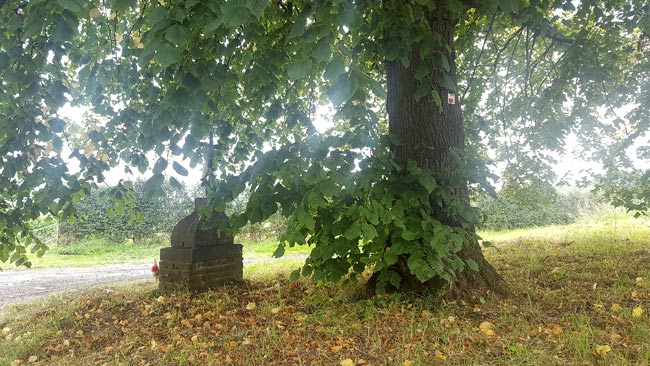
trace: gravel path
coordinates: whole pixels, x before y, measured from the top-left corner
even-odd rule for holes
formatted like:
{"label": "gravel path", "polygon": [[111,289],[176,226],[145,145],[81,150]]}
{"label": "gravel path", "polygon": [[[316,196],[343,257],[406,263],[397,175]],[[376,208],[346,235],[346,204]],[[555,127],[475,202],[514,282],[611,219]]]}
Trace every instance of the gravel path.
{"label": "gravel path", "polygon": [[[48,268],[32,269],[6,269],[0,272],[0,312],[8,306],[59,292],[75,290],[105,284],[121,282],[130,282],[146,280],[153,280],[151,271],[151,264],[138,263],[134,264],[118,264],[87,267]],[[268,258],[245,259],[243,263],[266,262],[284,259],[306,258],[306,256],[287,256],[279,259]]]}

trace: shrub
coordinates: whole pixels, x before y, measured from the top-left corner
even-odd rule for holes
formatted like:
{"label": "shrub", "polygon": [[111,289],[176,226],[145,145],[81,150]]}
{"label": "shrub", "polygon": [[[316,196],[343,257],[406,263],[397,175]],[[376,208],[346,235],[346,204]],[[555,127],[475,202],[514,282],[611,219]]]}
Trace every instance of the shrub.
{"label": "shrub", "polygon": [[[165,183],[163,187],[163,195],[151,196],[145,193],[142,182],[135,182],[132,192],[125,193],[109,189],[97,189],[74,205],[80,219],[71,224],[61,222],[59,231],[60,243],[67,241],[66,238],[73,238],[77,239],[91,237],[106,238],[115,242],[122,242],[126,239],[131,239],[135,244],[161,233],[169,233],[177,222],[193,210],[193,193],[185,187],[177,188]],[[111,196],[119,195],[132,194],[133,201],[131,206],[119,200],[113,204],[110,200]]]}
{"label": "shrub", "polygon": [[568,224],[574,222],[587,212],[591,211],[599,204],[597,198],[587,191],[571,190],[563,192],[556,192],[553,199],[536,201],[532,200],[523,201],[500,194],[495,197],[484,197],[478,200],[475,204],[481,215],[480,229],[499,230],[561,224]]}

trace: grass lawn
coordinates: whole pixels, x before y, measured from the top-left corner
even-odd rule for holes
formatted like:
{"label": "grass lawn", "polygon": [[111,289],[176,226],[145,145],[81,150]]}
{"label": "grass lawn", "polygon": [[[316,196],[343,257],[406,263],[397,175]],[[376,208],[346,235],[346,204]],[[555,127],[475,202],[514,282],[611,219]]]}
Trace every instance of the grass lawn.
{"label": "grass lawn", "polygon": [[[33,268],[74,267],[119,263],[135,262],[140,263],[144,262],[151,263],[159,257],[159,252],[161,248],[170,246],[169,242],[157,242],[145,244],[116,244],[106,239],[86,239],[70,245],[52,246],[48,252],[42,257],[38,259],[34,254],[30,258]],[[259,242],[242,241],[244,258],[270,258],[277,247],[277,241],[267,240]],[[306,247],[286,248],[285,255],[307,254],[310,249]]]}
{"label": "grass lawn", "polygon": [[486,255],[510,285],[511,294],[505,298],[487,293],[463,300],[410,297],[406,295],[369,296],[360,288],[342,288],[336,285],[320,286],[305,280],[293,285],[286,281],[288,274],[299,262],[254,264],[245,268],[246,283],[202,293],[180,293],[163,295],[157,292],[153,281],[138,285],[56,297],[44,306],[19,306],[0,314],[0,365],[276,365],[650,365],[650,221],[617,218],[614,222],[608,220],[547,228],[483,234],[495,247],[486,249]]}

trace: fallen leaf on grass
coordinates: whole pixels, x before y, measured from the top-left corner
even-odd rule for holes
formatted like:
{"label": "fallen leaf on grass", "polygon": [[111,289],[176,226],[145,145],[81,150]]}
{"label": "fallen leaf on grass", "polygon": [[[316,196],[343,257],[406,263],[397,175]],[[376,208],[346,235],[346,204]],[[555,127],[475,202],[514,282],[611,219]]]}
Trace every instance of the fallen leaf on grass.
{"label": "fallen leaf on grass", "polygon": [[272,308],[271,311],[272,314],[278,314],[282,309],[282,307],[274,307],[276,308]]}
{"label": "fallen leaf on grass", "polygon": [[640,306],[638,306],[634,308],[632,312],[633,317],[640,317],[642,315],[643,311],[642,307]]}
{"label": "fallen leaf on grass", "polygon": [[602,357],[605,357],[607,353],[611,351],[611,347],[608,345],[599,345],[595,347],[595,350],[598,355]]}
{"label": "fallen leaf on grass", "polygon": [[437,359],[444,360],[448,359],[447,358],[447,356],[443,354],[440,350],[436,350],[435,349],[434,354]]}
{"label": "fallen leaf on grass", "polygon": [[246,307],[246,310],[253,310],[257,307],[256,306],[255,302],[249,302]]}
{"label": "fallen leaf on grass", "polygon": [[623,310],[622,309],[621,305],[620,305],[616,303],[614,303],[613,305],[612,303],[611,310],[615,312],[619,312]]}
{"label": "fallen leaf on grass", "polygon": [[547,334],[558,335],[562,334],[563,330],[562,327],[556,324],[557,325],[553,325],[545,329],[545,333]]}
{"label": "fallen leaf on grass", "polygon": [[28,360],[29,363],[33,363],[37,361],[38,360],[38,356],[33,355],[29,357]]}
{"label": "fallen leaf on grass", "polygon": [[343,347],[339,345],[335,346],[333,346],[330,348],[331,352],[336,353],[340,352],[340,351]]}
{"label": "fallen leaf on grass", "polygon": [[340,362],[340,366],[355,366],[355,362],[353,360],[348,358],[349,359],[345,359]]}
{"label": "fallen leaf on grass", "polygon": [[415,363],[413,361],[406,359],[408,360],[404,360],[403,362],[403,366],[411,366]]}
{"label": "fallen leaf on grass", "polygon": [[456,317],[452,316],[448,316],[447,318],[441,320],[441,324],[448,328],[452,326],[456,321]]}
{"label": "fallen leaf on grass", "polygon": [[495,334],[494,330],[493,329],[494,327],[492,323],[485,321],[479,325],[479,329],[481,332],[482,333],[487,336],[494,336]]}

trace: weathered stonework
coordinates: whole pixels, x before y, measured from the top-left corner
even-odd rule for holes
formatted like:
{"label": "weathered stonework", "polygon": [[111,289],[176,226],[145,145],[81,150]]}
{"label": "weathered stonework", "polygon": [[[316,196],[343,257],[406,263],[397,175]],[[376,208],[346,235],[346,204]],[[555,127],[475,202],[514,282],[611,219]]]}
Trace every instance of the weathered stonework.
{"label": "weathered stonework", "polygon": [[[227,283],[241,281],[243,274],[243,265],[242,246],[234,243],[234,239],[223,234],[219,235],[216,228],[204,228],[205,219],[201,219],[198,212],[205,203],[205,199],[197,199],[195,203],[195,209],[191,214],[180,221],[173,229],[171,239],[171,247],[160,249],[160,262],[158,275],[160,290],[194,290],[201,291]],[[227,219],[223,213],[218,213],[210,218],[209,222],[220,222],[225,223]]]}

